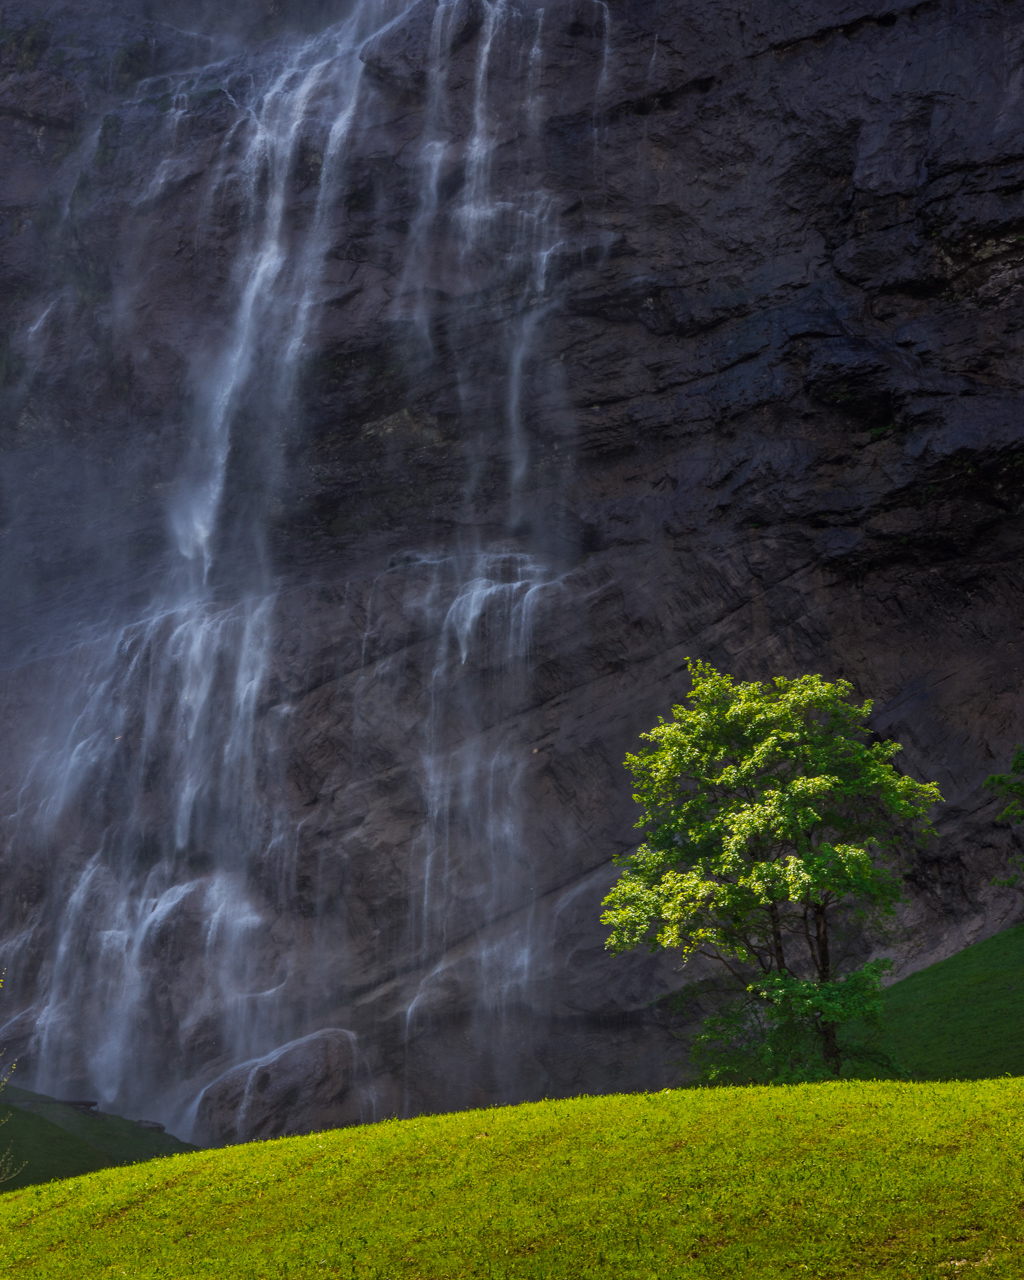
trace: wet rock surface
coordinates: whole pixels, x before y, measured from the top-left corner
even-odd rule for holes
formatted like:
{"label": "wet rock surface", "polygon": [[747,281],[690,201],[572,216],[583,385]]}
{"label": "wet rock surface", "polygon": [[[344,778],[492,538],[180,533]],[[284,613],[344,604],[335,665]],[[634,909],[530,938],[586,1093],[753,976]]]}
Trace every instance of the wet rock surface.
{"label": "wet rock surface", "polygon": [[213,1142],[224,1144],[245,1139],[260,1140],[359,1122],[359,1108],[344,1103],[356,1077],[354,1036],[340,1029],[325,1029],[283,1047],[257,1062],[243,1064],[209,1084],[199,1100],[199,1121],[202,1132]]}
{"label": "wet rock surface", "polygon": [[[466,166],[455,146],[437,171],[429,242],[416,240],[424,188],[416,150],[431,109],[431,4],[420,3],[365,46],[366,124],[345,155],[298,392],[272,456],[243,434],[234,448],[224,504],[237,512],[264,490],[276,596],[273,650],[255,718],[265,743],[266,848],[289,851],[218,871],[215,847],[190,848],[192,884],[145,936],[146,1032],[181,1096],[205,1088],[198,1112],[206,1141],[260,1137],[387,1114],[602,1089],[659,1087],[677,1078],[678,1046],[649,1002],[681,981],[668,961],[607,957],[597,916],[614,855],[632,847],[633,806],[619,761],[685,690],[685,656],[703,656],[747,679],[817,670],[876,700],[875,729],[904,743],[904,767],[942,786],[941,839],[912,869],[903,968],[920,967],[1021,917],[1020,893],[991,885],[1019,844],[980,785],[1021,738],[1024,244],[1024,8],[938,0],[873,9],[811,0],[752,12],[709,0],[562,0],[545,6],[543,39],[534,36],[535,5],[496,35],[488,72],[494,100],[538,103],[532,127],[496,120],[489,199],[522,208],[525,190],[548,192],[550,300],[524,361],[531,392],[517,446],[503,416],[511,375],[497,353],[523,287],[515,252],[465,259]],[[242,88],[289,40],[268,9],[228,30],[180,10],[6,4],[0,53],[0,355],[2,394],[7,777],[16,778],[59,652],[90,628],[131,619],[161,572],[166,493],[187,457],[190,402],[225,320],[240,227],[239,198],[208,199],[210,177],[239,126]],[[4,867],[5,939],[29,938],[8,974],[15,1011],[2,1037],[31,1064],[40,988],[60,929],[59,902],[83,873],[133,783],[130,728],[97,804],[67,812],[35,846],[13,833]],[[244,882],[253,904],[251,989],[288,991],[270,1052],[236,1067],[213,1006],[192,1008],[215,870]],[[422,762],[469,740],[516,799],[518,869],[480,877],[482,801],[464,804],[462,836],[445,845],[443,932],[415,923],[435,907],[437,801]],[[469,600],[436,564],[493,543],[488,581],[531,589],[528,659],[493,644],[494,609],[462,625],[423,600]],[[448,130],[469,140],[484,11],[466,3],[445,26]],[[331,118],[311,116],[288,177],[287,227],[298,245],[315,222]],[[527,938],[530,970],[490,997],[489,958]],[[430,342],[401,294],[410,256],[422,263]],[[150,777],[145,825],[169,820]],[[180,90],[175,75],[214,56],[224,59]],[[174,111],[175,147],[159,142]]]}

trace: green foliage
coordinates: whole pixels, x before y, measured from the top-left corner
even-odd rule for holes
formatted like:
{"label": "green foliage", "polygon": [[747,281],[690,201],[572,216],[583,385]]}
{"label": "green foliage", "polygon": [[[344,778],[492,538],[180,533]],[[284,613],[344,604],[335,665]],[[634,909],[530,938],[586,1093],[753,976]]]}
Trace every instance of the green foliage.
{"label": "green foliage", "polygon": [[[646,840],[634,854],[618,861],[624,873],[605,900],[602,922],[612,927],[608,948],[619,952],[647,943],[651,949],[676,948],[684,960],[698,954],[723,962],[745,995],[760,1004],[767,1027],[789,1022],[815,1031],[822,1059],[832,1074],[841,1072],[843,1055],[837,1032],[849,1019],[869,1017],[878,992],[880,970],[869,967],[845,976],[834,946],[837,921],[880,926],[901,896],[900,861],[910,841],[932,833],[926,810],[941,799],[937,786],[899,775],[890,761],[902,748],[895,742],[867,742],[871,703],[851,704],[852,687],[844,680],[831,685],[816,675],[740,685],[705,662],[687,662],[693,683],[687,706],[673,707],[673,719],[642,736],[654,746],[625,759],[634,780]],[[756,1033],[756,1018],[741,1038]]]}
{"label": "green foliage", "polygon": [[704,1022],[691,1047],[691,1059],[702,1083],[714,1085],[815,1082],[825,1080],[838,1073],[824,1061],[817,1027],[823,1022],[836,1028],[840,1073],[903,1078],[907,1073],[883,1046],[883,976],[892,970],[892,961],[881,959],[870,962],[837,981],[823,984],[784,973],[769,974],[751,983],[744,994]]}
{"label": "green foliage", "polygon": [[[1024,746],[1017,745],[1012,759],[1010,773],[989,776],[983,785],[1009,804],[997,817],[997,821],[1012,823],[1024,822]],[[1024,875],[1024,859],[1018,854],[1010,857],[1011,873],[1008,877],[995,879],[993,883],[1000,887],[1016,887]]]}
{"label": "green foliage", "polygon": [[983,785],[1009,804],[998,816],[997,820],[1015,823],[1024,821],[1024,746],[1017,746],[1012,759],[1010,773],[1000,775],[990,775]]}
{"label": "green foliage", "polygon": [[817,1086],[672,1091],[653,1095],[580,1099],[417,1119],[187,1155],[0,1196],[0,1270],[13,1280],[196,1277],[335,1277],[350,1280],[651,1280],[790,1280],[795,1276],[875,1280],[967,1274],[1017,1278],[1024,1240],[1024,1081],[1005,1080],[970,1084],[835,1083]]}
{"label": "green foliage", "polygon": [[[1024,924],[1014,926],[884,988],[862,1020],[853,1019],[843,1026],[840,1037],[844,1075],[863,1079],[966,1080],[1024,1075]],[[670,1017],[678,1016],[685,1028],[710,1007],[722,1006],[722,1011],[707,1018],[687,1060],[689,1082],[766,1083],[772,1079],[792,1084],[796,1079],[821,1079],[823,1074],[813,1034],[780,1018],[774,1025],[763,1002],[749,996],[723,1006],[730,993],[721,979],[708,978],[692,983],[659,1002]]]}

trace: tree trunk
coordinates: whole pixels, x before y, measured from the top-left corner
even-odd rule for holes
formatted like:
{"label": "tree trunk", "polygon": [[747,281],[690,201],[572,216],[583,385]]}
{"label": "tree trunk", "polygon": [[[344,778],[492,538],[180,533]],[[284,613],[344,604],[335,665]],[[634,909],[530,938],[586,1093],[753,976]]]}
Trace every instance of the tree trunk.
{"label": "tree trunk", "polygon": [[835,1077],[840,1077],[842,1068],[842,1056],[839,1048],[837,1034],[837,1024],[830,1022],[824,1022],[819,1025],[819,1031],[821,1036],[823,1057],[826,1065]]}
{"label": "tree trunk", "polygon": [[817,951],[816,959],[820,982],[825,983],[831,980],[831,973],[827,916],[827,907],[822,903],[814,903],[814,909]]}
{"label": "tree trunk", "polygon": [[777,905],[773,902],[767,906],[771,923],[774,954],[776,966],[779,973],[787,973],[787,968],[784,955],[780,917]]}

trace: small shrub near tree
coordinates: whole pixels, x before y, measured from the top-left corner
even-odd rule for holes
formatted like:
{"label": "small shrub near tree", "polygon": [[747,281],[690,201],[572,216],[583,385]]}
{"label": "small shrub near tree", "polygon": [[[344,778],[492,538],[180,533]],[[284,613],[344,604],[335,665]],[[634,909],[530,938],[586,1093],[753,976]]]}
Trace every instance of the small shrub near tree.
{"label": "small shrub near tree", "polygon": [[[986,779],[984,786],[1007,804],[997,816],[995,820],[1011,824],[1024,823],[1024,746],[1018,745],[1015,749],[1009,772],[1005,774],[993,774]],[[1024,878],[1024,858],[1018,853],[1009,857],[1011,873],[1008,877],[995,879],[993,883],[1000,887],[1017,887]]]}
{"label": "small shrub near tree", "polygon": [[991,775],[984,784],[986,788],[992,791],[1002,800],[1007,802],[1007,807],[997,816],[997,820],[1012,823],[1024,823],[1024,746],[1018,745],[1015,749],[1009,774]]}
{"label": "small shrub near tree", "polygon": [[712,958],[723,967],[726,998],[706,1021],[692,1049],[708,1083],[834,1078],[870,1050],[845,1034],[852,1028],[876,1027],[881,1011],[881,983],[891,961],[850,962],[843,943],[867,929],[884,930],[903,892],[902,863],[912,844],[933,834],[927,812],[941,797],[936,783],[920,783],[896,771],[891,761],[901,748],[897,742],[872,741],[867,725],[873,703],[853,704],[849,682],[826,683],[819,675],[742,684],[703,661],[689,661],[692,688],[687,701],[643,737],[652,745],[628,758],[646,839],[633,855],[617,860],[623,872],[604,902],[609,948],[620,953],[641,946]]}

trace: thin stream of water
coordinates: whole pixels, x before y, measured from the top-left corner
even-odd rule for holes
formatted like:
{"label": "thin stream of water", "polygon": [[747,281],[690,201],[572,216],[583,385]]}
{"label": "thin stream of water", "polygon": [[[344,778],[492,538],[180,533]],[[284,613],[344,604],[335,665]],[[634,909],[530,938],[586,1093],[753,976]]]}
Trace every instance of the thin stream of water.
{"label": "thin stream of water", "polygon": [[[5,822],[6,834],[48,864],[55,909],[35,934],[5,930],[0,957],[23,1018],[31,1018],[32,1086],[54,1094],[86,1091],[111,1109],[154,1116],[183,1131],[211,1071],[273,1058],[283,1046],[314,1029],[318,1014],[296,996],[295,954],[282,919],[294,889],[295,820],[284,801],[287,703],[269,706],[266,695],[279,631],[277,589],[267,535],[284,433],[297,416],[302,375],[322,300],[324,259],[338,236],[350,151],[371,119],[378,92],[361,54],[422,4],[361,0],[342,23],[320,35],[286,44],[247,81],[223,63],[173,83],[144,201],[155,200],[175,166],[191,96],[199,83],[225,81],[238,113],[207,173],[206,208],[233,201],[239,211],[230,305],[220,345],[194,367],[188,441],[167,500],[167,545],[157,591],[139,621],[83,639],[66,654]],[[478,946],[473,1031],[481,1053],[496,1054],[506,1011],[530,1002],[532,871],[523,825],[522,746],[515,738],[515,716],[531,695],[534,618],[558,599],[560,571],[537,536],[545,521],[531,502],[539,394],[550,394],[550,377],[538,375],[544,324],[559,300],[550,265],[562,239],[553,201],[529,171],[509,176],[500,157],[505,137],[533,137],[542,119],[545,9],[508,0],[438,0],[428,36],[423,128],[408,163],[417,201],[394,298],[394,318],[409,320],[409,367],[428,367],[441,341],[458,353],[469,331],[488,325],[487,367],[456,358],[466,455],[465,528],[444,549],[412,548],[387,571],[409,623],[425,638],[423,663],[395,676],[393,659],[368,659],[359,684],[359,718],[371,725],[400,693],[424,708],[409,746],[423,796],[424,818],[409,854],[409,908],[401,945],[422,973],[404,1013],[407,1043],[422,1033],[450,945],[522,908],[525,923],[516,936]],[[448,88],[448,67],[473,13],[471,119],[464,128]],[[472,512],[497,460],[503,479],[507,529],[474,534]],[[312,137],[320,148],[316,198],[299,226],[291,210],[293,173]],[[198,954],[201,983],[183,1003],[172,977]],[[52,301],[33,322],[29,342],[43,345]],[[501,1089],[514,1096],[517,1066],[507,1052]],[[498,101],[495,84],[519,84],[517,101]],[[366,635],[380,625],[370,601]],[[352,1053],[368,1063],[372,1045]]]}

